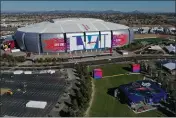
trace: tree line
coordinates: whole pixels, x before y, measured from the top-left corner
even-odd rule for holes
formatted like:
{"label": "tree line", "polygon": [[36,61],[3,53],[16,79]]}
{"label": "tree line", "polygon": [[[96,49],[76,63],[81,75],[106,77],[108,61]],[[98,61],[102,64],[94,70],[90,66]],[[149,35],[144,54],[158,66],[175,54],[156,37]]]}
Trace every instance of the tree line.
{"label": "tree line", "polygon": [[76,84],[76,86],[80,89],[73,89],[74,93],[74,95],[70,95],[71,100],[71,104],[69,105],[68,106],[67,112],[62,110],[60,112],[60,116],[63,117],[83,117],[85,112],[87,109],[89,105],[89,102],[91,97],[92,87],[90,75],[88,71],[87,72],[87,67],[84,65],[80,64],[75,66],[76,72],[76,76],[80,78],[79,80],[78,80],[80,84]]}

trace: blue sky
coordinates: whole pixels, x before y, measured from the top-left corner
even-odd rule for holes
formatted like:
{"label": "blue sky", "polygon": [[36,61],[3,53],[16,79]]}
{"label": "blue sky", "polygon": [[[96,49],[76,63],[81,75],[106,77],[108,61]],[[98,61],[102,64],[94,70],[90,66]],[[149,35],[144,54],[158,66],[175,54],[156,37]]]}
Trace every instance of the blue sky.
{"label": "blue sky", "polygon": [[144,12],[175,12],[175,2],[173,1],[1,1],[1,11],[42,11],[61,10],[92,10],[96,11],[109,10],[114,10],[127,12],[130,11],[138,10]]}

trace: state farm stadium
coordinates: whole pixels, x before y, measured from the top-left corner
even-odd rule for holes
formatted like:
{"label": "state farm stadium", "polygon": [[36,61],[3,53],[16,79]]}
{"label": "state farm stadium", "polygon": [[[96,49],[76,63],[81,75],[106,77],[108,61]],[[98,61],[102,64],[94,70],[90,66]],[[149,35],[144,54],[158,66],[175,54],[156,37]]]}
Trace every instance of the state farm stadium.
{"label": "state farm stadium", "polygon": [[89,18],[65,18],[61,19],[54,19],[50,21],[43,22],[31,25],[17,29],[17,31],[14,35],[14,39],[16,40],[17,44],[20,49],[28,52],[39,53],[48,53],[73,52],[82,51],[112,49],[117,47],[121,47],[128,44],[132,42],[134,38],[134,34],[132,30],[127,26],[119,24],[104,21],[104,20]]}

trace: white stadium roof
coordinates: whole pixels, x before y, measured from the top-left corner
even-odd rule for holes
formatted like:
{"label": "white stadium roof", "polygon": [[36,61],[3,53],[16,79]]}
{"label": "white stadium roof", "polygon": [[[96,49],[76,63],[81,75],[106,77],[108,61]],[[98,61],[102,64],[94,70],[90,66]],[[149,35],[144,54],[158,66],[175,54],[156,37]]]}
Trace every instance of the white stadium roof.
{"label": "white stadium roof", "polygon": [[97,31],[108,31],[113,30],[128,29],[129,27],[124,25],[108,22],[99,19],[87,18],[64,18],[62,19],[55,19],[51,21],[48,21],[35,24],[29,25],[25,27],[19,28],[18,31],[26,32],[37,33],[61,33],[76,32],[80,32]]}

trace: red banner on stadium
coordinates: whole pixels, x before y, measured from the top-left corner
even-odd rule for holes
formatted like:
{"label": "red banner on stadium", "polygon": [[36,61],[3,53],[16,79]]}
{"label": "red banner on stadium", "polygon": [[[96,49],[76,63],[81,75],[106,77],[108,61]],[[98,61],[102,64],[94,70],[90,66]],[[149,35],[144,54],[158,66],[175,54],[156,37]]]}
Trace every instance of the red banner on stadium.
{"label": "red banner on stadium", "polygon": [[113,46],[122,46],[126,44],[128,40],[127,41],[128,35],[126,34],[121,34],[119,35],[113,35]]}
{"label": "red banner on stadium", "polygon": [[54,38],[50,39],[44,40],[45,45],[44,49],[46,50],[55,51],[65,51],[66,47],[66,45],[63,38]]}

